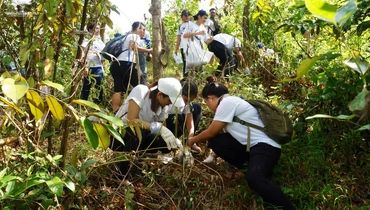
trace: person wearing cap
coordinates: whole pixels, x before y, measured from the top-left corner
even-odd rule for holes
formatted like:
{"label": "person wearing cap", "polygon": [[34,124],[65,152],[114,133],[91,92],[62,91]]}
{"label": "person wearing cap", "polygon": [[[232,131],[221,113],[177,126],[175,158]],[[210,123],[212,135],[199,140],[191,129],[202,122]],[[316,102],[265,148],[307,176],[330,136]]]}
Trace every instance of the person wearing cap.
{"label": "person wearing cap", "polygon": [[[197,103],[193,102],[198,94],[198,89],[197,85],[194,81],[188,79],[188,80],[181,80],[182,86],[182,97],[186,106],[178,108],[174,106],[170,105],[168,118],[166,120],[166,127],[170,129],[175,135],[177,137],[185,136],[188,137],[194,136],[194,134],[198,127],[200,121],[201,115],[201,105]],[[201,148],[195,144],[194,144],[191,149],[196,152],[201,152]],[[185,131],[186,128],[187,134]]]}
{"label": "person wearing cap", "polygon": [[153,49],[147,49],[140,46],[140,42],[141,38],[145,36],[145,25],[140,22],[135,22],[132,24],[132,28],[131,32],[126,35],[124,39],[122,48],[123,50],[121,54],[111,63],[110,70],[112,76],[114,81],[113,93],[111,102],[112,104],[113,113],[117,111],[121,104],[121,96],[128,90],[129,84],[133,87],[139,84],[139,79],[138,72],[135,66],[137,62],[137,52],[151,53]]}
{"label": "person wearing cap", "polygon": [[180,82],[174,78],[161,78],[150,86],[149,87],[141,84],[132,89],[132,90],[116,114],[116,117],[121,118],[126,125],[132,123],[141,125],[141,131],[142,137],[141,141],[129,127],[126,128],[125,136],[123,136],[124,144],[113,138],[110,148],[115,151],[124,151],[128,152],[136,149],[143,150],[150,149],[150,152],[162,151],[166,153],[171,151],[171,149],[182,148],[182,145],[180,140],[176,138],[172,132],[162,124],[168,116],[169,106],[171,104],[176,107],[182,107],[185,105],[181,95],[181,90],[182,88]]}
{"label": "person wearing cap", "polygon": [[[219,57],[220,63],[220,64],[217,68],[219,72],[217,72],[216,75],[219,74],[221,70],[222,71],[224,76],[229,75],[233,72],[231,71],[236,68],[238,63],[243,64],[241,65],[245,65],[245,60],[243,55],[241,51],[241,41],[237,38],[234,36],[225,33],[222,33],[218,34],[213,37],[211,42],[209,42],[208,47],[209,51],[213,52],[218,59]],[[233,53],[235,53],[238,62],[237,61],[236,63],[234,58]]]}
{"label": "person wearing cap", "polygon": [[187,48],[188,40],[188,39],[183,36],[185,32],[196,32],[197,27],[198,26],[191,21],[190,20],[190,14],[188,10],[183,10],[181,13],[181,18],[182,22],[181,24],[177,30],[176,35],[176,41],[175,54],[176,54],[180,51],[183,63],[183,70],[182,68],[183,77],[186,77],[187,75],[186,57],[185,52]]}

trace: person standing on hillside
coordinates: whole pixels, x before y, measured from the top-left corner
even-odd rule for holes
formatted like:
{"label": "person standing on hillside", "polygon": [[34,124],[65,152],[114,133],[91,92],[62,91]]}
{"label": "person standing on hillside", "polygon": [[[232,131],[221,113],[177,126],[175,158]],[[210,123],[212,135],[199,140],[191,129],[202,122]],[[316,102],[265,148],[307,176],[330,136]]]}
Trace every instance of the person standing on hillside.
{"label": "person standing on hillside", "polygon": [[183,77],[186,77],[188,72],[186,71],[188,71],[186,63],[186,53],[185,53],[188,46],[188,42],[189,42],[188,38],[185,38],[184,35],[185,32],[195,32],[197,28],[196,24],[195,24],[191,21],[190,20],[190,14],[188,10],[183,10],[181,13],[182,24],[179,27],[176,33],[176,41],[175,54],[176,54],[180,51],[183,63],[183,70],[182,68]]}
{"label": "person standing on hillside", "polygon": [[122,94],[126,93],[130,84],[134,88],[139,82],[138,72],[135,67],[137,60],[136,54],[139,52],[151,53],[153,49],[148,49],[140,47],[140,42],[141,38],[145,36],[145,27],[143,23],[139,22],[134,22],[132,25],[132,31],[125,36],[122,48],[123,48],[123,52],[118,56],[116,60],[111,63],[110,69],[114,82],[114,92],[112,96],[112,106],[113,112],[116,112],[119,108],[121,104],[121,98]]}
{"label": "person standing on hillside", "polygon": [[[147,58],[151,58],[151,54],[150,53],[142,52],[138,52],[139,60],[139,66],[141,71],[140,76],[140,84],[142,84],[146,85],[147,83]],[[145,33],[143,37],[141,38],[140,45],[143,48],[150,49],[151,47],[151,42],[150,35],[148,31],[144,29],[145,30],[144,34]]]}
{"label": "person standing on hillside", "polygon": [[84,100],[88,100],[90,93],[91,87],[94,83],[95,88],[97,89],[99,93],[98,97],[92,100],[96,103],[101,103],[103,100],[103,93],[102,82],[104,78],[104,71],[102,62],[102,58],[99,53],[104,49],[105,45],[101,39],[100,34],[100,27],[97,23],[92,23],[87,26],[87,30],[92,36],[90,40],[84,40],[82,44],[83,52],[87,52],[86,58],[88,70],[86,69],[83,73],[83,84],[80,98]]}
{"label": "person standing on hillside", "polygon": [[208,34],[211,34],[209,35],[214,36],[220,33],[221,32],[221,28],[219,24],[218,16],[215,8],[212,8],[208,11],[210,12],[210,16],[207,20],[205,24],[207,26],[208,30]]}

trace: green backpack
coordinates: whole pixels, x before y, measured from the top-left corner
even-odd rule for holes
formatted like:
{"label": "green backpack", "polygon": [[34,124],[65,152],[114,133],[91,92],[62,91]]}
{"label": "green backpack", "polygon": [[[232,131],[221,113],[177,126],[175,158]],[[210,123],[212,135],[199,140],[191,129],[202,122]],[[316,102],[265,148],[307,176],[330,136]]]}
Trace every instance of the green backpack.
{"label": "green backpack", "polygon": [[286,144],[291,140],[293,132],[293,126],[291,121],[288,115],[275,106],[274,106],[267,102],[260,100],[245,100],[249,103],[256,108],[263,123],[265,127],[258,126],[254,124],[245,121],[234,115],[233,121],[239,123],[248,127],[248,136],[247,149],[249,152],[250,146],[250,127],[263,131],[265,134],[275,141],[280,144]]}

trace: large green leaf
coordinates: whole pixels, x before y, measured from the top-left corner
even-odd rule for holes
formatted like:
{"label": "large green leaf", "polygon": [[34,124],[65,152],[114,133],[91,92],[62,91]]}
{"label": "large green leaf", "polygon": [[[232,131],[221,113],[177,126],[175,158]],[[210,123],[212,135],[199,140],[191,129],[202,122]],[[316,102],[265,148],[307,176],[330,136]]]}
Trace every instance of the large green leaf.
{"label": "large green leaf", "polygon": [[113,116],[108,115],[101,112],[95,112],[91,114],[106,120],[110,122],[114,125],[121,127],[123,127],[123,122],[120,118]]}
{"label": "large green leaf", "polygon": [[362,88],[364,89],[349,103],[349,108],[352,112],[357,111],[362,111],[366,106],[366,98],[369,93],[369,92],[366,88]]}
{"label": "large green leaf", "polygon": [[313,66],[319,58],[320,57],[314,57],[312,58],[308,58],[302,61],[297,69],[296,77],[294,78],[283,79],[282,82],[288,82],[302,78]]}
{"label": "large green leaf", "polygon": [[119,141],[124,145],[124,142],[119,132],[110,125],[105,125],[105,126],[107,129],[115,139]]}
{"label": "large green leaf", "polygon": [[96,132],[98,136],[99,140],[99,146],[103,149],[107,149],[109,147],[110,143],[110,136],[106,128],[102,124],[98,123],[93,123],[94,127],[94,129]]}
{"label": "large green leaf", "polygon": [[357,9],[357,5],[355,1],[353,0],[349,0],[347,4],[340,8],[337,12],[335,17],[335,21],[336,21],[338,25],[342,27],[349,19],[353,16]]}
{"label": "large green leaf", "polygon": [[360,73],[360,74],[364,75],[367,71],[369,68],[369,63],[365,60],[358,57],[354,58],[352,58],[348,60],[344,61],[344,64],[351,68],[353,70]]}
{"label": "large green leaf", "polygon": [[54,117],[59,121],[63,120],[65,116],[64,111],[62,106],[57,100],[54,96],[46,96],[46,101],[48,105],[49,109]]}
{"label": "large green leaf", "polygon": [[58,196],[61,196],[63,192],[64,183],[63,182],[60,178],[56,176],[57,177],[53,177],[53,179],[46,181],[47,186],[48,186],[52,193],[53,193]]}
{"label": "large green leaf", "polygon": [[356,130],[361,131],[366,130],[370,130],[370,124],[366,124],[368,125],[365,125],[361,127],[358,129]]}
{"label": "large green leaf", "polygon": [[2,90],[5,96],[9,98],[14,102],[17,103],[18,100],[24,96],[27,92],[29,88],[27,81],[22,77],[20,75],[17,79],[9,78],[4,79],[1,83],[2,85]]}
{"label": "large green leaf", "polygon": [[60,84],[56,83],[53,82],[48,80],[45,80],[40,83],[56,89],[61,92],[64,93],[64,86]]}
{"label": "large green leaf", "polygon": [[97,134],[94,129],[94,127],[92,123],[89,119],[85,118],[81,118],[81,123],[84,129],[85,134],[91,146],[95,149],[99,146],[99,139]]}
{"label": "large green leaf", "polygon": [[75,100],[73,100],[72,103],[75,103],[80,105],[89,107],[94,109],[98,111],[101,111],[100,107],[96,104],[90,101],[79,99]]}
{"label": "large green leaf", "polygon": [[332,5],[328,3],[323,0],[305,0],[305,4],[307,9],[316,17],[323,20],[333,23],[335,23],[336,14],[337,10],[337,6],[336,5]]}

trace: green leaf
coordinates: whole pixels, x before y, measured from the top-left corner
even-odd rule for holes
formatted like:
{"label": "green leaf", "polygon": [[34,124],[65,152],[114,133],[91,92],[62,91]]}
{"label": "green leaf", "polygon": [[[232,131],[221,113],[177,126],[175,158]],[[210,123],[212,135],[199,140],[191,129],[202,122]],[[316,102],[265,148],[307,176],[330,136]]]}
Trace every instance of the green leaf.
{"label": "green leaf", "polygon": [[307,120],[318,118],[326,118],[340,120],[349,120],[353,119],[356,115],[346,115],[332,116],[324,114],[316,114],[316,115],[305,118]]}
{"label": "green leaf", "polygon": [[40,83],[56,89],[57,90],[63,93],[64,93],[64,86],[60,84],[56,83],[53,82],[48,80],[45,80]]}
{"label": "green leaf", "polygon": [[37,92],[33,90],[29,90],[26,95],[26,96],[30,110],[36,121],[40,120],[44,114],[44,103],[41,97]]}
{"label": "green leaf", "polygon": [[117,117],[108,115],[101,112],[95,112],[91,114],[98,117],[99,117],[106,120],[110,122],[114,125],[121,127],[125,126],[124,125],[122,119],[121,119]]}
{"label": "green leaf", "polygon": [[86,160],[86,161],[82,163],[81,167],[81,171],[84,171],[89,168],[97,162],[97,161],[93,159],[90,159]]}
{"label": "green leaf", "polygon": [[369,91],[365,88],[363,88],[363,90],[349,103],[349,107],[350,111],[354,112],[355,111],[362,111],[366,106],[366,98],[369,93]]}
{"label": "green leaf", "polygon": [[84,129],[85,134],[91,146],[95,149],[98,147],[99,143],[98,135],[97,134],[94,129],[92,122],[89,119],[85,118],[81,118],[81,122]]}
{"label": "green leaf", "polygon": [[313,15],[314,16],[320,19],[324,20],[328,22],[335,23],[335,19],[336,15],[337,7],[336,5],[332,5],[322,0],[305,0],[305,5],[306,7]]}
{"label": "green leaf", "polygon": [[357,9],[357,5],[355,1],[353,0],[349,0],[347,4],[340,8],[337,12],[335,18],[335,20],[341,28],[352,16],[353,16]]}
{"label": "green leaf", "polygon": [[63,188],[64,184],[60,178],[56,176],[56,177],[53,178],[53,179],[46,181],[47,186],[48,186],[52,193],[53,193],[58,196],[61,196],[63,192]]}
{"label": "green leaf", "polygon": [[24,112],[15,104],[5,98],[1,96],[0,97],[0,101],[4,102],[4,103],[18,112],[22,115],[24,115]]}
{"label": "green leaf", "polygon": [[361,127],[358,129],[357,130],[357,131],[370,130],[370,124],[366,124],[368,125],[365,125]]}
{"label": "green leaf", "polygon": [[20,75],[17,79],[9,78],[4,79],[2,82],[2,90],[5,96],[6,96],[12,100],[15,103],[26,94],[29,88],[27,81],[22,77]]}
{"label": "green leaf", "polygon": [[6,194],[9,194],[14,190],[16,182],[13,180],[9,182],[8,183],[6,189]]}
{"label": "green leaf", "polygon": [[75,184],[71,181],[66,181],[68,182],[64,182],[64,185],[73,192],[75,191]]}
{"label": "green leaf", "polygon": [[65,116],[63,107],[62,106],[56,99],[54,96],[46,96],[46,101],[48,105],[49,109],[54,117],[59,121],[63,120]]}
{"label": "green leaf", "polygon": [[294,78],[283,79],[282,82],[288,82],[302,78],[313,66],[320,57],[315,57],[311,58],[308,58],[302,61],[297,69],[296,77]]}
{"label": "green leaf", "polygon": [[96,132],[98,136],[99,140],[99,147],[101,147],[103,149],[107,149],[109,147],[110,143],[110,136],[107,130],[102,124],[98,123],[93,123],[94,129]]}
{"label": "green leaf", "polygon": [[362,75],[364,75],[367,71],[369,68],[369,63],[365,60],[362,59],[358,57],[354,58],[352,58],[348,60],[344,61],[344,64],[351,68],[353,70],[360,73]]}
{"label": "green leaf", "polygon": [[119,132],[110,125],[105,125],[105,126],[107,129],[111,134],[114,138],[114,139],[119,141],[120,142],[124,145],[125,145],[123,140]]}
{"label": "green leaf", "polygon": [[75,100],[73,100],[72,103],[75,103],[80,105],[89,107],[94,109],[98,111],[101,111],[100,107],[96,104],[90,101],[79,99]]}
{"label": "green leaf", "polygon": [[34,179],[28,180],[19,184],[15,187],[14,191],[11,192],[11,196],[17,196],[22,193],[23,193],[28,189],[34,186],[41,184],[45,182],[46,181],[38,178],[36,179]]}
{"label": "green leaf", "polygon": [[[7,171],[8,168],[7,167],[3,169],[0,173],[0,180],[2,180],[2,179],[5,175]],[[0,183],[1,183],[1,182],[0,181]]]}

